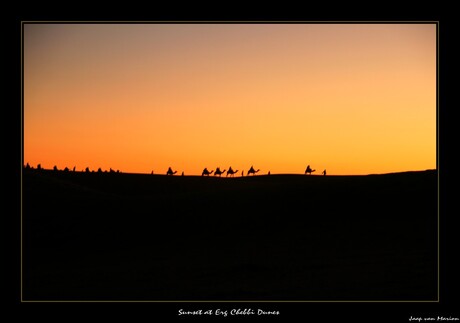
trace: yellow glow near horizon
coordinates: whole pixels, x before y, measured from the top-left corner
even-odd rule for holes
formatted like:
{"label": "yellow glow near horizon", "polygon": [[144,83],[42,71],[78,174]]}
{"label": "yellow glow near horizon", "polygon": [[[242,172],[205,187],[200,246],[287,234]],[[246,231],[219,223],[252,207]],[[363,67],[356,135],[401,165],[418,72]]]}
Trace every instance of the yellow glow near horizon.
{"label": "yellow glow near horizon", "polygon": [[34,166],[53,167],[118,169],[125,172],[164,174],[169,166],[187,175],[200,174],[203,168],[248,170],[251,165],[265,173],[303,173],[308,163],[319,173],[326,168],[329,174],[362,174],[431,169],[436,168],[436,24],[112,24],[24,24],[24,162]]}

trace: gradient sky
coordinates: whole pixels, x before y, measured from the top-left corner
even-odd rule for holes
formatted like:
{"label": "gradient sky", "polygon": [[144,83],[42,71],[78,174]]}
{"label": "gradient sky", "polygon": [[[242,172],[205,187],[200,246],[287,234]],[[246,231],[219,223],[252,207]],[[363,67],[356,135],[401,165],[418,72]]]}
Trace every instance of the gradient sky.
{"label": "gradient sky", "polygon": [[34,166],[84,169],[111,168],[125,172],[164,174],[169,166],[181,173],[197,175],[206,167],[210,170],[220,167],[247,171],[252,164],[261,173],[303,173],[309,163],[319,174],[325,169],[332,175],[383,173],[436,168],[436,24],[28,24],[24,26],[24,162]]}

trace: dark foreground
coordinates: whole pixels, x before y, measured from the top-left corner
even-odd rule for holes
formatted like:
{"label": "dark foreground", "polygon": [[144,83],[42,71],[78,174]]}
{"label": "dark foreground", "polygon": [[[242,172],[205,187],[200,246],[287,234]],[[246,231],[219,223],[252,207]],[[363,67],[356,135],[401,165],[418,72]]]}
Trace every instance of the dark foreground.
{"label": "dark foreground", "polygon": [[437,172],[432,171],[363,176],[328,176],[278,175],[237,178],[168,177],[160,175],[74,173],[35,171],[24,171],[22,220],[23,248],[23,300],[319,300],[395,300],[437,300]]}

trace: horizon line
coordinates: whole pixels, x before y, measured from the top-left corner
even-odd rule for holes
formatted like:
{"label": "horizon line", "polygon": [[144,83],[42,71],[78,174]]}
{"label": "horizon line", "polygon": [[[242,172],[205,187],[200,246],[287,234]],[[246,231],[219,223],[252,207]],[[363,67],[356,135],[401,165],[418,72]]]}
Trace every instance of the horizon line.
{"label": "horizon line", "polygon": [[307,175],[306,173],[267,173],[252,175],[248,175],[240,176],[242,175],[227,177],[229,176],[219,176],[213,175],[205,176],[198,174],[190,173],[192,174],[180,174],[177,172],[173,175],[167,175],[166,172],[162,173],[158,173],[152,172],[153,173],[143,172],[126,172],[118,170],[114,170],[110,171],[101,169],[101,171],[95,170],[86,171],[84,170],[58,169],[56,170],[48,168],[36,168],[32,167],[28,168],[22,165],[22,172],[27,171],[40,171],[62,173],[73,173],[96,174],[125,175],[142,175],[157,176],[180,177],[198,177],[221,178],[234,178],[264,176],[306,176],[325,177],[354,176],[363,176],[384,175],[408,173],[438,171],[438,168],[431,168],[419,170],[409,170],[380,173],[354,174],[331,174],[323,175],[322,173],[312,174]]}

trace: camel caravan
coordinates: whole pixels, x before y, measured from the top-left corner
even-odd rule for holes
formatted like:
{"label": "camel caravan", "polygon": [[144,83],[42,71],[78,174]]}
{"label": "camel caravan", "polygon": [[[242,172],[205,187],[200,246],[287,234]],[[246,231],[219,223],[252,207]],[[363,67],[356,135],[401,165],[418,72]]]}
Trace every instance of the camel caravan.
{"label": "camel caravan", "polygon": [[[75,166],[71,169],[68,167],[61,169],[56,165],[54,165],[52,169],[51,169],[54,172],[62,172],[67,173],[71,172],[72,173],[76,172],[89,173],[105,173],[118,174],[123,173],[119,170],[115,170],[111,168],[108,170],[103,170],[100,167],[96,170],[98,171],[92,170],[91,171],[89,167],[85,167],[87,168],[81,170],[77,170],[76,166]],[[25,170],[33,170],[42,171],[51,170],[42,167],[43,166],[39,163],[36,168],[35,168],[28,163],[22,168]]]}
{"label": "camel caravan", "polygon": [[[233,178],[240,170],[234,170],[231,166],[227,169],[221,170],[220,167],[210,171],[206,168],[203,169],[201,176],[209,176],[213,174],[215,176],[222,177],[222,175],[226,173],[226,177],[230,177]],[[246,176],[254,176],[261,171],[259,169],[256,170],[252,165],[247,172]],[[101,168],[98,168],[97,173],[122,173],[118,170],[114,171],[111,167],[109,171],[105,170],[104,172]],[[317,170],[312,169],[310,165],[308,165],[304,173],[306,175],[311,175]],[[173,169],[169,167],[166,173],[167,176],[174,176],[178,171]],[[67,166],[62,171],[67,172],[76,172],[76,167],[74,166],[71,171]],[[23,166],[24,170],[34,170],[34,168],[27,163],[27,164]],[[90,169],[87,167],[80,172],[91,173],[95,173],[95,171]],[[53,167],[53,171],[56,172],[60,171],[56,165]],[[40,164],[38,164],[36,170],[44,170]],[[327,173],[325,168],[321,174],[325,177]],[[241,177],[244,177],[245,175],[244,170],[241,170]],[[151,175],[153,175],[155,171],[151,170]],[[268,171],[267,175],[270,175],[272,172]],[[181,176],[185,175],[182,170]]]}
{"label": "camel caravan", "polygon": [[[227,171],[226,169],[222,170],[218,167],[214,170],[209,171],[206,166],[203,170],[201,176],[206,176],[208,177],[213,174],[216,176],[221,177],[226,171],[226,177],[231,176],[229,177],[233,177],[240,171],[238,170],[233,170],[231,166],[230,166]],[[247,173],[247,176],[253,175],[253,176],[261,170],[259,169],[255,170],[253,166],[251,166]],[[171,176],[177,173],[177,171],[173,171],[171,167],[169,167],[166,173],[166,175],[171,175]],[[242,178],[244,175],[244,171],[242,171],[241,174]],[[184,174],[182,171],[182,176],[184,176]],[[267,174],[270,175],[270,172]]]}

